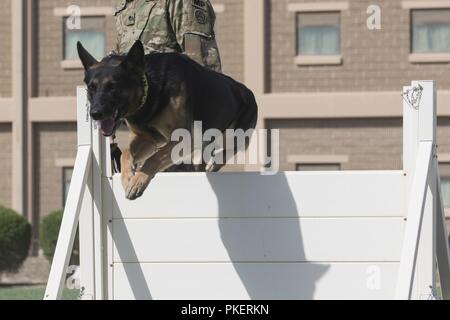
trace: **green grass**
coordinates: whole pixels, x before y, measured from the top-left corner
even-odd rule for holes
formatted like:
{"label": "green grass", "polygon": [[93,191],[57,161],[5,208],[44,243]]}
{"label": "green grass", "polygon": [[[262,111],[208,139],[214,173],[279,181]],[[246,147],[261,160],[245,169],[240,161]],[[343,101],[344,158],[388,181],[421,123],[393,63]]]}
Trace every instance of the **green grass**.
{"label": "green grass", "polygon": [[[42,300],[44,296],[45,292],[45,286],[0,286],[0,300]],[[64,289],[62,300],[76,300],[79,295],[79,291],[75,290],[70,290]]]}

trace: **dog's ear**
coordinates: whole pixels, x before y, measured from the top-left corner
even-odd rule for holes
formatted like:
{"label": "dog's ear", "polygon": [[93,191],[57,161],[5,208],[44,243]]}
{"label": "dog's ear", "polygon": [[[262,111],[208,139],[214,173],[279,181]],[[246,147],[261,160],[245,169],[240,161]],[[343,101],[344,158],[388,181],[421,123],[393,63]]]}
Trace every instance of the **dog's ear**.
{"label": "dog's ear", "polygon": [[82,45],[81,42],[78,41],[77,44],[77,48],[79,57],[85,69],[86,71],[94,65],[99,63],[98,62]]}
{"label": "dog's ear", "polygon": [[145,53],[144,48],[141,42],[142,41],[137,40],[134,44],[127,55],[125,59],[122,63],[121,65],[128,71],[132,71],[143,72],[144,70],[144,61]]}

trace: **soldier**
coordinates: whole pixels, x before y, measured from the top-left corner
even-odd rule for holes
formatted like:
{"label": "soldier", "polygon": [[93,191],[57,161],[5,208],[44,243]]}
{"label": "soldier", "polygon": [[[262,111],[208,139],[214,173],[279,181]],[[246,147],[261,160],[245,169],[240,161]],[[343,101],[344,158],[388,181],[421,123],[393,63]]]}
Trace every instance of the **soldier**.
{"label": "soldier", "polygon": [[[209,0],[122,0],[115,11],[117,35],[117,54],[126,54],[131,48],[135,41],[139,40],[143,43],[146,54],[154,52],[177,52],[185,54],[198,63],[215,71],[221,72],[221,60],[214,33],[215,15],[213,8]],[[111,142],[113,162],[116,171],[120,171],[120,160],[121,152],[113,138]],[[166,171],[196,171],[193,165],[179,165],[171,168]]]}
{"label": "soldier", "polygon": [[215,15],[213,8],[209,0],[122,0],[115,13],[117,34],[118,32],[117,49],[118,54],[126,54],[137,39],[142,41],[146,53],[159,52],[179,52],[185,54],[200,64],[221,73],[221,63],[220,56],[214,33]]}

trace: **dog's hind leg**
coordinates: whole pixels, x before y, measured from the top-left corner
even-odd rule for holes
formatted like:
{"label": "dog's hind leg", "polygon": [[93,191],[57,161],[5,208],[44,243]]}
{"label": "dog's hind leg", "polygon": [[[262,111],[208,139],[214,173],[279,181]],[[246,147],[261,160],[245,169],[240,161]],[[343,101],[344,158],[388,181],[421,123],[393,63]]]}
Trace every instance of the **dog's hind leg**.
{"label": "dog's hind leg", "polygon": [[[249,131],[255,129],[257,123],[258,113],[258,108],[255,97],[251,91],[242,86],[240,87],[242,98],[241,102],[243,111],[239,117],[232,123],[228,129],[235,130],[233,139],[235,140],[238,130],[244,134],[244,141],[243,145],[235,145],[235,141],[231,141],[227,141],[227,134],[222,135],[224,136],[223,144],[224,148],[216,149],[214,158],[222,157],[224,160],[224,164],[209,162],[206,167],[206,172],[215,172],[219,171],[231,160],[237,156],[239,152],[247,152],[252,136],[249,134],[254,133]],[[239,156],[237,160],[242,159]],[[240,165],[245,163],[236,163]],[[245,160],[248,161],[246,155]],[[241,141],[243,139],[237,139]]]}

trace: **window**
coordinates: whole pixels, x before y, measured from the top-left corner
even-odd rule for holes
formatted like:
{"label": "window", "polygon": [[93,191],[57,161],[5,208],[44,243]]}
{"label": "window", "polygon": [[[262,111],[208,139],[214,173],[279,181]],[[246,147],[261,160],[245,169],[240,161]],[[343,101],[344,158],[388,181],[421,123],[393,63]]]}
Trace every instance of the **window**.
{"label": "window", "polygon": [[412,53],[450,53],[450,9],[429,9],[425,10],[411,10],[411,18],[412,42],[411,49]]}
{"label": "window", "polygon": [[65,167],[67,168],[63,168],[63,204],[65,205],[67,200],[68,194],[72,176],[73,174],[73,168]]}
{"label": "window", "polygon": [[69,29],[67,25],[67,17],[63,18],[64,34],[64,52],[63,59],[69,61],[78,60],[77,47],[77,41],[82,41],[83,45],[95,58],[99,59],[103,58],[106,52],[105,35],[105,17],[87,16],[85,17],[81,17],[81,29]]}
{"label": "window", "polygon": [[305,13],[297,13],[297,55],[340,55],[340,12],[325,12],[315,13],[307,12]]}
{"label": "window", "polygon": [[450,177],[442,177],[441,180],[441,187],[443,199],[443,204],[445,208],[450,208]]}
{"label": "window", "polygon": [[449,209],[450,209],[450,163],[439,163],[439,168],[441,176],[441,188],[442,192],[443,204],[444,208]]}
{"label": "window", "polygon": [[296,171],[340,171],[341,169],[341,165],[339,164],[296,164]]}

